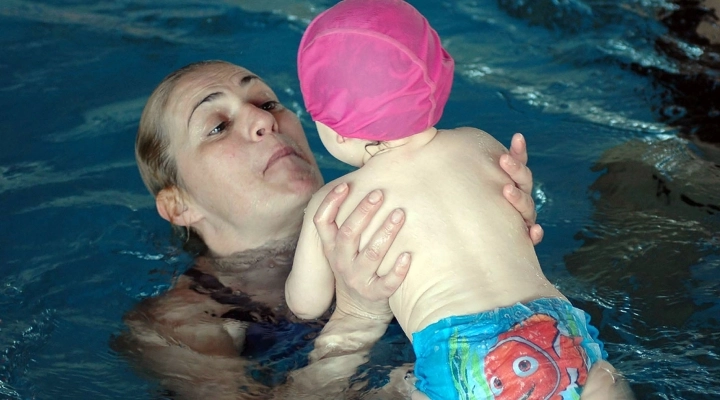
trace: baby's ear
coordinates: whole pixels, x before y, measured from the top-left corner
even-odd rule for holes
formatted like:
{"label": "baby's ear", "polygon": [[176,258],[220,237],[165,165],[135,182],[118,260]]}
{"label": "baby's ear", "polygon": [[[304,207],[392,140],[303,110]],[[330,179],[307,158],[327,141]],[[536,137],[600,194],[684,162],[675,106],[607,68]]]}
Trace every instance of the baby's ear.
{"label": "baby's ear", "polygon": [[184,199],[179,189],[175,186],[163,189],[156,195],[156,208],[161,217],[175,225],[182,226],[189,226],[199,220],[194,209]]}

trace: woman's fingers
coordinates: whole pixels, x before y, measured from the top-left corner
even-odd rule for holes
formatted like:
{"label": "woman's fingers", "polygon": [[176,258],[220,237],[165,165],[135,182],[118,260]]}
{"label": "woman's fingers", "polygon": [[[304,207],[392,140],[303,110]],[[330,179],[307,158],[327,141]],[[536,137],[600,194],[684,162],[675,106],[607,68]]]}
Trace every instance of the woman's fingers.
{"label": "woman's fingers", "polygon": [[327,194],[316,211],[313,221],[324,248],[326,254],[334,248],[338,229],[335,219],[338,213],[340,205],[343,203],[349,192],[347,183],[341,183]]}
{"label": "woman's fingers", "polygon": [[524,164],[519,161],[510,154],[503,154],[500,158],[500,166],[510,177],[522,191],[529,194],[532,193],[533,181],[531,170]]}
{"label": "woman's fingers", "polygon": [[534,225],[530,227],[529,232],[531,240],[534,245],[538,245],[542,240],[544,236],[544,231],[542,227],[538,224],[534,224]]}
{"label": "woman's fingers", "polygon": [[[406,277],[411,261],[411,254],[404,253],[399,256],[390,271],[379,276],[378,270],[405,221],[405,213],[399,208],[390,213],[376,230],[365,232],[383,202],[383,193],[379,190],[375,190],[366,195],[339,227],[335,221],[340,206],[346,200],[349,190],[346,184],[342,184],[326,195],[314,216],[314,222],[323,245],[326,256],[335,274],[337,306],[350,314],[355,310],[364,310],[364,314],[381,315],[385,317],[389,312],[388,299],[397,289]],[[370,237],[365,246],[360,248],[360,239],[364,232]]]}
{"label": "woman's fingers", "polygon": [[378,295],[383,298],[389,298],[397,290],[404,280],[408,273],[411,262],[411,255],[406,252],[400,255],[396,261],[392,269],[386,274],[382,276],[377,276],[375,284],[377,285]]}
{"label": "woman's fingers", "polygon": [[[353,259],[358,254],[361,235],[365,230],[372,219],[382,204],[383,196],[381,190],[374,190],[364,197],[338,229],[335,241],[335,251],[348,256],[352,255]],[[379,257],[371,262],[379,264],[384,254],[377,253]],[[364,252],[366,258],[371,258],[375,255]]]}
{"label": "woman's fingers", "polygon": [[[331,263],[336,273],[342,272],[351,265],[358,255],[361,235],[377,212],[383,200],[383,193],[379,190],[375,190],[369,193],[355,208],[339,228],[335,220],[340,207],[347,197],[349,192],[347,183],[341,183],[325,196],[314,216],[314,223],[321,239],[326,256],[330,260],[336,259],[347,261],[340,263]],[[386,252],[389,245],[385,246],[382,242],[397,234],[391,229],[386,233],[376,233],[363,254],[363,258],[371,262],[375,267],[371,273],[375,272]],[[361,278],[369,279],[373,276],[369,273]]]}
{"label": "woman's fingers", "polygon": [[520,213],[526,224],[529,227],[535,224],[537,214],[532,197],[527,193],[521,190],[512,184],[508,184],[503,187],[503,194],[507,201]]}
{"label": "woman's fingers", "polygon": [[386,273],[381,276],[377,273],[381,263],[402,227],[405,221],[405,215],[402,209],[397,209],[392,211],[380,227],[374,232],[365,248],[361,251],[356,261],[358,273],[367,278],[367,282],[375,286],[381,297],[389,297],[399,286],[406,276],[410,261],[410,256],[406,253],[401,254],[396,261],[391,271]]}
{"label": "woman's fingers", "polygon": [[405,252],[398,256],[391,270],[380,275],[378,270],[389,249],[403,225],[405,220],[405,213],[400,209],[396,209],[386,218],[381,227],[376,230],[365,248],[361,251],[356,259],[353,267],[359,279],[366,284],[362,290],[364,299],[376,304],[374,310],[379,303],[381,308],[372,312],[382,314],[388,310],[387,300],[397,290],[404,280],[410,267],[411,257],[409,253]]}
{"label": "woman's fingers", "polygon": [[536,223],[537,213],[534,206],[534,202],[531,196],[517,188],[512,184],[506,184],[503,189],[503,194],[506,199],[521,215],[529,229],[529,235],[533,244],[536,245],[542,241],[544,234],[542,227]]}
{"label": "woman's fingers", "polygon": [[500,157],[500,166],[511,178],[522,191],[528,194],[532,193],[533,182],[532,173],[526,165],[528,158],[526,143],[524,137],[518,133],[513,136],[509,153],[505,154]]}
{"label": "woman's fingers", "polygon": [[396,209],[390,213],[383,223],[371,236],[370,240],[365,247],[360,253],[361,261],[365,261],[366,266],[373,270],[370,273],[375,274],[380,263],[386,254],[405,221],[405,213],[400,209]]}
{"label": "woman's fingers", "polygon": [[511,156],[523,165],[527,164],[528,158],[527,149],[527,145],[524,137],[521,133],[517,133],[513,135],[511,141],[510,152]]}
{"label": "woman's fingers", "polygon": [[405,221],[405,213],[400,209],[393,210],[375,232],[365,232],[371,237],[364,248],[360,249],[360,239],[382,204],[384,194],[379,190],[375,190],[366,195],[342,224],[338,227],[335,220],[341,205],[345,200],[349,191],[347,184],[342,183],[325,196],[314,216],[314,222],[323,245],[325,254],[335,274],[337,282],[337,294],[338,302],[347,301],[353,304],[366,304],[363,307],[379,314],[388,312],[387,300],[397,289],[406,277],[412,259],[408,253],[403,253],[398,257],[390,271],[380,276],[377,271]]}
{"label": "woman's fingers", "polygon": [[514,185],[510,183],[503,188],[503,194],[506,199],[521,214],[529,229],[529,235],[534,245],[539,244],[542,240],[544,233],[542,227],[536,223],[537,213],[532,195],[533,181],[532,172],[526,165],[528,160],[527,145],[525,140],[522,134],[517,133],[512,137],[510,149],[508,154],[503,154],[500,158],[500,166],[510,177],[514,181]]}

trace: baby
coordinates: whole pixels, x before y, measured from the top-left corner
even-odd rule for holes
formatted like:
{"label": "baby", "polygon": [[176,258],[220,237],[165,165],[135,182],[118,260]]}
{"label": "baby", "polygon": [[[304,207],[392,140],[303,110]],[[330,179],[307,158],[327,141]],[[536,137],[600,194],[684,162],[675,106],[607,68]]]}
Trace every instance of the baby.
{"label": "baby", "polygon": [[[501,195],[503,186],[512,182],[496,161],[507,150],[489,134],[474,128],[436,129],[452,86],[454,62],[427,21],[414,7],[400,0],[344,0],[318,16],[303,33],[298,56],[299,80],[307,109],[317,126],[322,143],[335,158],[360,168],[324,186],[312,199],[308,206],[291,273],[286,283],[286,302],[299,318],[316,318],[329,308],[333,298],[335,281],[311,217],[329,190],[344,181],[352,188],[335,221],[340,225],[363,194],[380,187],[385,195],[383,209],[403,207],[407,220],[380,267],[379,276],[390,270],[401,249],[412,253],[412,265],[402,285],[390,298],[390,308],[412,343],[416,356],[417,388],[433,399],[515,399],[578,398],[591,365],[607,357],[587,314],[576,308],[544,277],[523,219]],[[373,232],[381,221],[375,221],[365,232]],[[370,239],[363,236],[361,246]]]}

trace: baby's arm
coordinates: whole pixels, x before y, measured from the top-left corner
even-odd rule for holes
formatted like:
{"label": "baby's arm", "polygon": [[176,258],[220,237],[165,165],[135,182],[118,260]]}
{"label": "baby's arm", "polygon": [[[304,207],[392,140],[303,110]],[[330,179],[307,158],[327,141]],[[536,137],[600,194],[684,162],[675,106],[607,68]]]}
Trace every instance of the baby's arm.
{"label": "baby's arm", "polygon": [[325,256],[320,238],[313,220],[316,211],[319,205],[318,199],[322,199],[327,190],[322,190],[315,195],[306,208],[302,229],[297,246],[292,269],[286,281],[285,290],[286,301],[291,311],[299,318],[308,319],[318,318],[330,307],[335,291],[335,277]]}

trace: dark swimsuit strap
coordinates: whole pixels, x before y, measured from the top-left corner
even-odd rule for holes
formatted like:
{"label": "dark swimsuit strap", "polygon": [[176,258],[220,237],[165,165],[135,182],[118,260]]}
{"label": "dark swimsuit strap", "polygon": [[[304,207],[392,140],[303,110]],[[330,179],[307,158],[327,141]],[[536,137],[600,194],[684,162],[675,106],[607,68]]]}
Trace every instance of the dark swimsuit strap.
{"label": "dark swimsuit strap", "polygon": [[[313,340],[324,324],[318,321],[306,321],[302,324],[293,323],[284,316],[276,316],[270,307],[256,301],[246,294],[241,292],[233,292],[232,288],[227,287],[214,276],[200,271],[195,265],[182,273],[193,281],[189,288],[199,293],[207,295],[220,304],[236,306],[219,317],[251,323],[247,326],[245,340],[239,355],[259,359],[259,364],[254,366],[252,376],[272,387],[285,380],[286,371],[277,376],[277,365],[285,360],[296,368],[303,366],[306,362],[306,352],[299,351]],[[298,342],[298,334],[303,339]],[[301,361],[296,360],[299,356]]]}
{"label": "dark swimsuit strap", "polygon": [[224,286],[215,276],[203,272],[193,266],[182,274],[192,279],[193,283],[189,288],[199,293],[209,295],[212,299],[221,304],[237,306],[220,316],[222,318],[228,318],[248,322],[253,322],[276,323],[286,318],[278,318],[269,307],[253,300],[247,294],[240,292],[234,292],[232,288]]}

